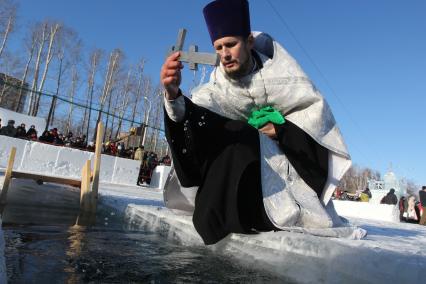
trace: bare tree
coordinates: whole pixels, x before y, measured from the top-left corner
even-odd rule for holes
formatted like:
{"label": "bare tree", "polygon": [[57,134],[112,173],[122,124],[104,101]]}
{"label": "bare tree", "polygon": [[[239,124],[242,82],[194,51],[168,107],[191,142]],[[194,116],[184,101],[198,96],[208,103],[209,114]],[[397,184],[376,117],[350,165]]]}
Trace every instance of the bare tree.
{"label": "bare tree", "polygon": [[72,120],[72,115],[74,107],[74,103],[73,105],[75,94],[76,94],[77,84],[79,79],[76,66],[73,66],[72,71],[72,81],[70,90],[69,95],[70,101],[71,103],[70,104],[67,122],[66,129],[66,133],[68,133],[69,132]]}
{"label": "bare tree", "polygon": [[102,93],[99,99],[99,108],[95,131],[94,133],[93,140],[96,140],[97,130],[97,125],[101,120],[103,108],[104,108],[107,98],[109,98],[115,83],[115,77],[118,71],[120,62],[122,57],[122,53],[119,49],[115,49],[117,50],[112,51],[109,58],[107,70],[106,74],[103,88]]}
{"label": "bare tree", "polygon": [[38,87],[38,94],[36,98],[35,105],[32,112],[32,115],[35,116],[37,115],[40,102],[41,94],[41,93],[43,89],[50,64],[54,54],[54,50],[53,52],[56,36],[61,27],[61,25],[57,23],[52,23],[54,24],[51,24],[48,38],[47,55],[46,55],[44,68],[40,83]]}
{"label": "bare tree", "polygon": [[[91,117],[91,113],[93,102],[94,89],[95,83],[95,77],[97,73],[99,65],[99,62],[101,58],[102,52],[101,50],[97,49],[92,52],[90,56],[90,64],[87,84],[86,97],[86,106],[84,114],[83,123],[82,134],[84,131],[84,127],[87,123],[86,134],[87,139],[89,136],[90,123]],[[86,120],[87,118],[87,122],[86,124]]]}
{"label": "bare tree", "polygon": [[35,40],[37,41],[38,47],[37,55],[35,63],[33,81],[31,89],[30,98],[29,103],[28,114],[31,115],[33,111],[33,107],[35,98],[35,94],[37,90],[38,79],[40,70],[40,66],[42,59],[42,54],[48,35],[48,24],[49,23],[45,22],[44,23],[38,24],[34,27],[33,31]]}
{"label": "bare tree", "polygon": [[0,29],[1,37],[0,54],[0,58],[1,58],[10,34],[13,30],[16,19],[16,14],[17,6],[15,2],[10,0],[0,0]]}
{"label": "bare tree", "polygon": [[142,59],[138,67],[138,72],[137,77],[138,75],[138,81],[136,89],[134,93],[135,100],[133,104],[132,112],[131,117],[132,122],[131,123],[131,127],[133,127],[135,119],[136,114],[136,110],[143,94],[142,89],[142,85],[143,81],[146,88],[147,83],[149,86],[149,82],[148,80],[144,80],[144,72],[143,74],[145,61],[146,60]]}
{"label": "bare tree", "polygon": [[130,80],[132,72],[132,71],[131,67],[129,69],[126,81],[121,95],[122,99],[121,105],[118,107],[119,111],[118,124],[115,136],[116,140],[118,138],[125,112],[128,106],[130,97],[130,91],[131,87]]}
{"label": "bare tree", "polygon": [[[33,57],[37,41],[34,33],[31,33],[30,38],[30,45],[25,44],[26,47],[28,52],[28,58],[25,66],[20,85],[18,97],[18,103],[16,108],[15,111],[18,111],[19,107],[23,102],[22,101],[23,94],[23,90],[25,83],[29,70],[30,65]],[[26,39],[25,42],[29,42]]]}

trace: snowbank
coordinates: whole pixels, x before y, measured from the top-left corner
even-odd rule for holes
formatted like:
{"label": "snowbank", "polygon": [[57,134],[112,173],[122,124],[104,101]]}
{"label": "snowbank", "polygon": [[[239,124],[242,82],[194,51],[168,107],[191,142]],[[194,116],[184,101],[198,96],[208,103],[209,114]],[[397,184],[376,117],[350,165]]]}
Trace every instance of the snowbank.
{"label": "snowbank", "polygon": [[399,223],[399,209],[397,205],[378,204],[366,202],[344,201],[337,200],[333,200],[334,206],[337,212],[341,216],[348,217],[352,217],[366,219],[382,221],[394,222]]}
{"label": "snowbank", "polygon": [[3,126],[7,125],[7,121],[10,120],[14,120],[15,122],[15,127],[19,126],[23,122],[26,126],[26,130],[27,128],[28,130],[31,125],[35,125],[35,128],[39,133],[40,136],[43,130],[44,131],[46,124],[46,119],[27,115],[20,113],[15,112],[4,108],[0,108],[0,117],[2,120],[2,124]]}
{"label": "snowbank", "polygon": [[[51,175],[63,177],[80,178],[82,168],[86,160],[91,159],[93,168],[93,159],[94,153],[70,148],[51,145],[4,136],[0,136],[0,168],[6,168],[9,155],[12,147],[17,147],[17,153],[15,158],[14,169],[27,172],[31,172]],[[136,184],[140,165],[139,161],[110,156],[106,155],[102,155],[101,160],[100,180],[103,182],[132,185]]]}

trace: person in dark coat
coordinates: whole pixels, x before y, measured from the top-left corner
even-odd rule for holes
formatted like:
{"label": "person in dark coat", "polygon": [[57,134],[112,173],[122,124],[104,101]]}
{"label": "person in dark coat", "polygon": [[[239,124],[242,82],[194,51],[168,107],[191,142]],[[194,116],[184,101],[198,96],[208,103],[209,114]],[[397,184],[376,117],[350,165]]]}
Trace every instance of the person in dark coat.
{"label": "person in dark coat", "polygon": [[16,136],[18,138],[25,139],[27,138],[27,134],[26,127],[24,123],[21,123],[21,125],[17,127],[17,131]]}
{"label": "person in dark coat", "polygon": [[34,140],[32,139],[34,136],[34,134],[37,138],[37,132],[35,128],[35,125],[31,125],[28,131],[27,132],[27,136],[30,140]]}
{"label": "person in dark coat", "polygon": [[[160,77],[165,90],[164,96],[165,112],[164,120],[166,137],[170,148],[175,171],[180,183],[184,187],[198,187],[194,203],[193,224],[205,244],[215,244],[230,233],[252,234],[266,231],[279,230],[278,225],[284,227],[295,222],[301,211],[301,206],[293,205],[281,208],[265,205],[264,198],[270,197],[261,190],[271,190],[274,186],[262,186],[261,172],[262,168],[261,149],[263,141],[278,148],[274,152],[275,157],[283,153],[291,166],[293,174],[304,181],[303,188],[312,193],[309,205],[318,204],[320,209],[324,210],[320,201],[326,190],[327,180],[334,170],[329,171],[329,159],[334,147],[326,147],[302,127],[303,122],[294,122],[283,117],[290,114],[280,102],[282,98],[297,97],[288,95],[275,85],[279,80],[279,86],[284,86],[280,67],[290,62],[280,60],[277,55],[268,57],[255,50],[254,46],[256,42],[251,32],[248,0],[221,0],[212,2],[205,6],[203,11],[213,46],[221,61],[220,66],[215,69],[217,81],[213,80],[199,89],[212,99],[209,104],[207,99],[202,103],[184,96],[180,88],[182,64],[179,60],[180,53],[176,52],[168,56],[161,70]],[[296,101],[291,110],[307,110],[307,104],[296,105],[307,98],[305,86],[292,81],[291,85],[297,83],[297,88],[303,88],[303,97]],[[280,212],[289,208],[296,208],[285,216],[286,221],[280,220],[267,213],[272,211],[277,218]],[[261,74],[271,74],[270,80],[260,80]],[[320,99],[319,95],[310,88],[312,98]],[[273,174],[290,176],[290,170]],[[263,88],[254,87],[256,82],[263,84]],[[343,155],[345,160],[350,158],[343,149]],[[279,190],[284,195],[286,187],[282,186]],[[326,119],[321,118],[317,121],[325,123]],[[333,141],[341,140],[340,136],[336,136]],[[215,93],[207,93],[212,87]],[[280,182],[284,183],[284,179],[280,176]],[[198,100],[202,97],[198,91]]]}
{"label": "person in dark coat", "polygon": [[46,130],[41,134],[43,135],[39,137],[39,141],[47,143],[53,143],[54,138],[53,137],[48,130]]}
{"label": "person in dark coat", "polygon": [[399,202],[398,201],[396,194],[395,196],[395,189],[391,188],[387,195],[383,197],[380,203],[382,204],[395,205]]}
{"label": "person in dark coat", "polygon": [[365,192],[366,196],[367,194],[370,200],[372,198],[372,194],[369,188],[368,187],[363,191],[364,194]]}
{"label": "person in dark coat", "polygon": [[17,130],[14,126],[15,122],[14,120],[9,120],[7,126],[2,127],[0,130],[0,135],[3,135],[11,137],[15,137],[17,132]]}
{"label": "person in dark coat", "polygon": [[422,213],[419,224],[422,225],[426,225],[426,186],[422,186],[422,190],[419,191],[419,197],[421,206],[423,210],[422,209]]}

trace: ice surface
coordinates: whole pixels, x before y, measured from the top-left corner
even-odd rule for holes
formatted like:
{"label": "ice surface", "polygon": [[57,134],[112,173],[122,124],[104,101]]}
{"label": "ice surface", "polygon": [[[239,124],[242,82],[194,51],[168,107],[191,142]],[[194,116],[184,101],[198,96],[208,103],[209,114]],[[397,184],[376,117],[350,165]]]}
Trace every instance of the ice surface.
{"label": "ice surface", "polygon": [[[348,218],[351,223],[367,230],[368,234],[364,240],[351,240],[343,238],[335,238],[319,237],[308,234],[292,232],[272,232],[255,235],[244,235],[232,234],[217,244],[208,247],[219,254],[232,255],[238,261],[250,263],[279,275],[286,279],[300,283],[422,283],[426,276],[426,227],[413,224],[368,220],[364,219]],[[127,225],[133,229],[137,228],[158,232],[174,241],[178,241],[187,246],[204,246],[201,239],[195,230],[192,224],[191,216],[176,215],[164,207],[162,190],[142,187],[101,183],[99,192],[100,196],[100,203],[111,206],[120,212],[125,213]]]}
{"label": "ice surface", "polygon": [[[353,220],[354,223],[368,230],[368,236],[362,240],[350,240],[342,238],[328,238],[293,232],[271,232],[254,235],[243,235],[233,234],[215,245],[210,249],[226,254],[230,254],[242,260],[255,263],[293,281],[303,283],[420,283],[426,276],[426,228],[417,225],[374,222],[363,220]],[[194,229],[190,216],[179,216],[174,214],[166,208],[153,206],[129,205],[126,211],[126,215],[131,226],[156,231],[164,235],[179,241],[184,245],[202,245],[202,241]]]}

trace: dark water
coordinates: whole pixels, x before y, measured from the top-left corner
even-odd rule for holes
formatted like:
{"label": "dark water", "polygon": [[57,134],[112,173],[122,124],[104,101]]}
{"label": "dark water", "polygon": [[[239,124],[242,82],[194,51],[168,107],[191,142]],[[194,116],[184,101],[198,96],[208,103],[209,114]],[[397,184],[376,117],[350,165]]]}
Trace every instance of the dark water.
{"label": "dark water", "polygon": [[125,230],[122,217],[109,208],[99,208],[95,226],[74,226],[75,220],[69,210],[63,212],[59,209],[35,208],[14,206],[6,210],[8,218],[4,219],[3,227],[6,244],[6,264],[9,283],[231,283],[283,283],[284,281],[271,273],[257,268],[254,264],[245,264],[233,257],[217,254],[203,246],[191,247],[185,246],[152,232]]}

